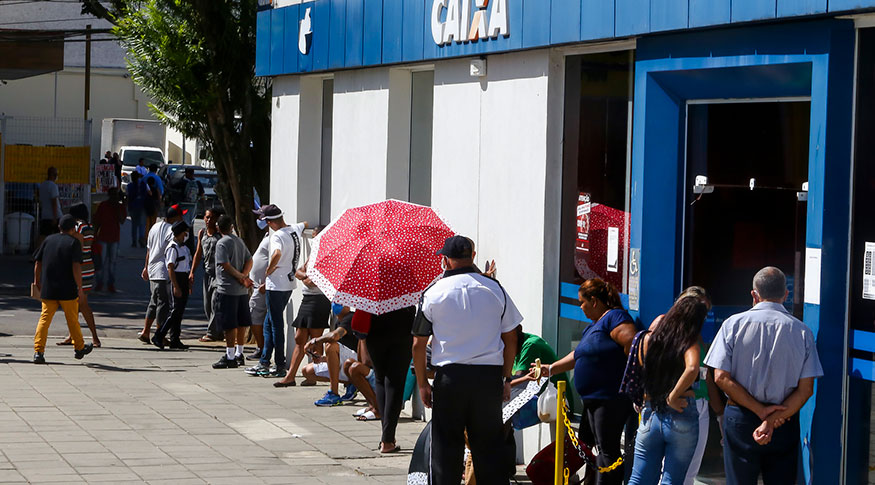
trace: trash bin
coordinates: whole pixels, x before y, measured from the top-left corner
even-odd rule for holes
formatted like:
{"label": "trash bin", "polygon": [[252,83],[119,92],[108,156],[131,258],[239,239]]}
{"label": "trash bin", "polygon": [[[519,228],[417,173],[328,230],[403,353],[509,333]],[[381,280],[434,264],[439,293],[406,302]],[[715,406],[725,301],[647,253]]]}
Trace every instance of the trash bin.
{"label": "trash bin", "polygon": [[32,215],[20,212],[7,214],[5,218],[6,228],[6,236],[8,248],[14,251],[26,251],[30,249],[31,237],[31,233],[35,219]]}

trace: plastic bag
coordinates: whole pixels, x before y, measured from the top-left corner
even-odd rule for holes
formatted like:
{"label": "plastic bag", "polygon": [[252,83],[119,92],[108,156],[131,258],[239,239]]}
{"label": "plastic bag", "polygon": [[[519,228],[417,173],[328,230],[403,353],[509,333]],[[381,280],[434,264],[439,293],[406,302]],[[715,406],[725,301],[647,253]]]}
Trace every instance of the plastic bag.
{"label": "plastic bag", "polygon": [[557,399],[557,389],[553,383],[548,383],[546,390],[538,397],[538,415],[541,421],[547,423],[554,422],[556,421]]}

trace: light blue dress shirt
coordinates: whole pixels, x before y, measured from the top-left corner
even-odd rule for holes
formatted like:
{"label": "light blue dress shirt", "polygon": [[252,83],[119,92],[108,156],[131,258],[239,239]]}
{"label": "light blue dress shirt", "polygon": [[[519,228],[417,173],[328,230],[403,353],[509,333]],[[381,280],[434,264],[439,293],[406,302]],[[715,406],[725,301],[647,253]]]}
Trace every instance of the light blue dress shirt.
{"label": "light blue dress shirt", "polygon": [[771,302],[761,302],[748,311],[734,315],[724,321],[711,346],[705,360],[705,365],[726,371],[760,403],[779,404],[797,387],[800,379],[824,376],[818,356],[813,333],[809,327],[791,315],[782,304]]}

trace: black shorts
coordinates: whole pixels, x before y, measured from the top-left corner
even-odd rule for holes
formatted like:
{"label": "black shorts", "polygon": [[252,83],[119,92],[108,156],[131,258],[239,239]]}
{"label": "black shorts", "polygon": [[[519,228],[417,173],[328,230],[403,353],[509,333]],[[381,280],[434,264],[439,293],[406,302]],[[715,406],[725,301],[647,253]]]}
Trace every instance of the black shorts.
{"label": "black shorts", "polygon": [[219,293],[215,294],[214,311],[214,317],[215,321],[223,331],[230,331],[242,327],[251,326],[251,319],[249,309],[249,295],[231,295]]}
{"label": "black shorts", "polygon": [[331,311],[331,303],[329,299],[321,294],[316,295],[304,295],[301,305],[293,324],[294,328],[307,329],[325,329],[329,327],[329,319]]}
{"label": "black shorts", "polygon": [[46,236],[54,234],[59,232],[58,221],[53,219],[40,219],[39,226],[39,234],[42,236]]}

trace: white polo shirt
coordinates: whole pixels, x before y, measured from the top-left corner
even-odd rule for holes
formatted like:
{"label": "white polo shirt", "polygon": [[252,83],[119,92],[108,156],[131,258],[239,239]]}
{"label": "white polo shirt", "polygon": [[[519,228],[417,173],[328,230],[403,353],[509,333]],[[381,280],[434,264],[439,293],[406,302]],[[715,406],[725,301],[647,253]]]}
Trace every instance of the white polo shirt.
{"label": "white polo shirt", "polygon": [[423,295],[419,314],[414,330],[414,335],[428,335],[427,323],[423,325],[421,319],[425,318],[431,323],[432,345],[432,364],[439,367],[450,364],[485,365],[504,365],[504,344],[500,334],[512,331],[524,319],[517,308],[498,282],[477,272],[475,268],[465,268],[446,272],[444,277],[429,288]]}

